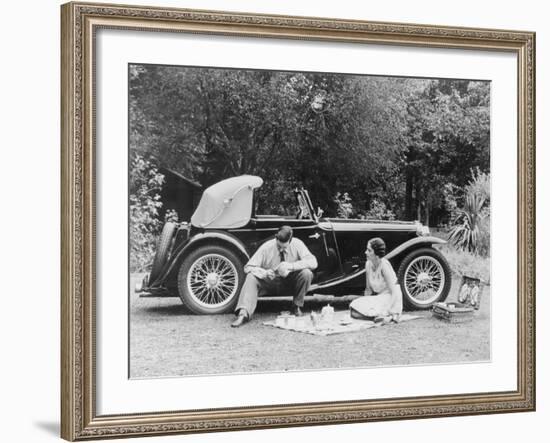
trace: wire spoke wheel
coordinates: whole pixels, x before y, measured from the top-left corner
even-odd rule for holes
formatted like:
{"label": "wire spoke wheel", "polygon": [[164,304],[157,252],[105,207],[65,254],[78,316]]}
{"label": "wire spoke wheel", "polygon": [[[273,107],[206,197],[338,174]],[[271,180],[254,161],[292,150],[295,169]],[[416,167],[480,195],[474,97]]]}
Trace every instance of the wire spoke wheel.
{"label": "wire spoke wheel", "polygon": [[445,285],[445,276],[442,265],[434,258],[427,256],[421,256],[411,261],[405,272],[405,290],[409,296],[421,304],[431,304],[440,297]]}
{"label": "wire spoke wheel", "polygon": [[431,307],[434,303],[442,301],[446,299],[450,290],[451,282],[451,274],[450,269],[444,257],[436,250],[429,248],[424,248],[411,252],[402,262],[399,269],[400,282],[403,291],[404,299],[409,308],[426,309]]}
{"label": "wire spoke wheel", "polygon": [[189,312],[196,314],[223,314],[232,312],[237,303],[240,290],[245,277],[243,267],[242,258],[229,248],[221,245],[203,245],[193,250],[183,258],[178,273],[178,291],[181,301]]}
{"label": "wire spoke wheel", "polygon": [[208,308],[220,308],[232,301],[236,294],[239,284],[239,278],[237,270],[234,264],[226,257],[220,254],[209,254],[200,257],[192,263],[187,276],[187,285],[188,293],[198,305]]}

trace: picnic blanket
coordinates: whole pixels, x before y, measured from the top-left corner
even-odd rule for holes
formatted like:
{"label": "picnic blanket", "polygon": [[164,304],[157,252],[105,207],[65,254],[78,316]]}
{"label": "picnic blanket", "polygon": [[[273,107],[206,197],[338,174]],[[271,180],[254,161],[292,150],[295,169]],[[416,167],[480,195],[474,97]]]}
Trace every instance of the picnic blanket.
{"label": "picnic blanket", "polygon": [[277,324],[276,319],[269,321],[263,322],[263,325],[291,331],[300,332],[314,335],[325,336],[359,331],[371,328],[380,327],[386,324],[397,325],[400,323],[416,319],[422,317],[408,314],[402,314],[399,323],[376,323],[372,321],[356,319],[350,318],[349,310],[343,311],[336,311],[331,322],[321,322],[315,326],[309,316],[297,317],[293,323],[288,325]]}

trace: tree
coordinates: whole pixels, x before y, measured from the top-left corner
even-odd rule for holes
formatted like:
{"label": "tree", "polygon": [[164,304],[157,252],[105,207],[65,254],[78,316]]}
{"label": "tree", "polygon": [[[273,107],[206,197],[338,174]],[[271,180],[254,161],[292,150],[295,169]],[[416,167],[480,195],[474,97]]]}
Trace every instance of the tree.
{"label": "tree", "polygon": [[258,208],[264,211],[279,211],[290,204],[289,190],[298,185],[308,188],[313,200],[329,215],[336,215],[338,208],[333,196],[347,192],[352,197],[356,214],[366,214],[375,200],[400,218],[415,218],[427,220],[437,211],[445,213],[445,190],[447,185],[462,187],[468,182],[467,171],[474,166],[487,173],[489,167],[489,83],[452,80],[433,80],[333,74],[131,65],[130,70],[130,150],[155,158],[158,165],[170,168],[206,186],[230,176],[252,174],[261,176],[266,184],[262,195],[269,197]]}
{"label": "tree", "polygon": [[432,208],[443,205],[445,184],[452,183],[460,187],[466,186],[470,168],[477,167],[483,171],[489,171],[489,84],[485,82],[475,82],[459,80],[430,80],[425,83],[423,88],[415,92],[408,101],[408,147],[404,155],[404,171],[406,187],[405,210],[407,217],[420,219],[422,215],[428,224]]}

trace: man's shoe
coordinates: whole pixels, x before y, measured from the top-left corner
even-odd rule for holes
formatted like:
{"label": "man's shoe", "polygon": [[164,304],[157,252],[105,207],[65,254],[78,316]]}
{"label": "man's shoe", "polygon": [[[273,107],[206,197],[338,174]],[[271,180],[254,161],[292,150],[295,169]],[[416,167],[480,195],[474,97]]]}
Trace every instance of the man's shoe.
{"label": "man's shoe", "polygon": [[378,316],[374,318],[374,323],[380,325],[385,325],[391,323],[392,319],[392,317],[390,316]]}
{"label": "man's shoe", "polygon": [[304,315],[300,307],[295,305],[292,310],[292,312],[296,317],[300,317]]}
{"label": "man's shoe", "polygon": [[248,321],[248,317],[247,316],[243,314],[239,314],[237,318],[230,326],[236,328],[241,326]]}

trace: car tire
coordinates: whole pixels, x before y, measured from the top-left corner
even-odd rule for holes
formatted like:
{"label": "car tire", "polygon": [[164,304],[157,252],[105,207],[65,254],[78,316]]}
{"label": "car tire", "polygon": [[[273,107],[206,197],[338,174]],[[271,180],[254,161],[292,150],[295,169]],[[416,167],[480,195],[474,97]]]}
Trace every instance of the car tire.
{"label": "car tire", "polygon": [[452,276],[449,264],[442,254],[438,251],[432,248],[423,248],[412,251],[401,262],[398,269],[398,281],[401,287],[403,296],[404,307],[409,310],[430,309],[435,303],[444,301],[447,297],[450,291],[452,280]]}
{"label": "car tire", "polygon": [[191,252],[182,262],[179,269],[177,281],[178,285],[178,292],[184,306],[191,312],[195,314],[221,314],[233,312],[238,300],[241,287],[244,281],[244,265],[238,256],[228,248],[221,246],[202,246]]}
{"label": "car tire", "polygon": [[174,235],[177,227],[176,223],[171,222],[167,222],[163,227],[162,231],[157,243],[155,256],[153,261],[149,281],[152,283],[161,276],[161,272],[165,264],[167,263]]}

